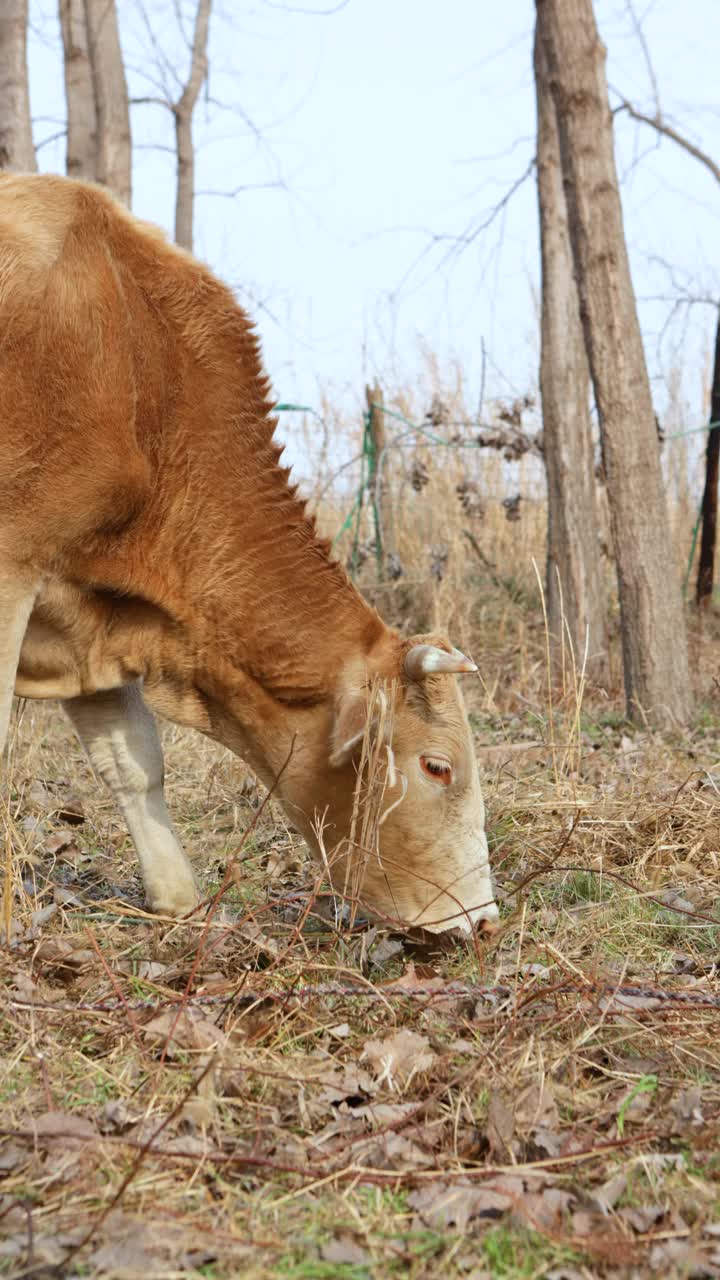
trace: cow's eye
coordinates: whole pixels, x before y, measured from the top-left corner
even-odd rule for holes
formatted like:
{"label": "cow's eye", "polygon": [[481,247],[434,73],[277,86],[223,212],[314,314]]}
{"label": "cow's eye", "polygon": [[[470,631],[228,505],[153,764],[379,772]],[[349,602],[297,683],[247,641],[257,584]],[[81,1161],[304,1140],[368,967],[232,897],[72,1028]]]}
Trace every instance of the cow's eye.
{"label": "cow's eye", "polygon": [[452,780],[452,766],[445,760],[430,756],[422,755],[420,759],[421,766],[426,775],[445,786],[449,785]]}

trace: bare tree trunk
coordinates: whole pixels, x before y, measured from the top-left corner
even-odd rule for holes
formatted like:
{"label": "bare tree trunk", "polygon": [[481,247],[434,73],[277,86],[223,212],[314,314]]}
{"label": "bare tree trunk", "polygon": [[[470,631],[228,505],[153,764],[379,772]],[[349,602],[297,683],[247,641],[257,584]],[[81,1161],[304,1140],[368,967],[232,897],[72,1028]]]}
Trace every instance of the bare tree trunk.
{"label": "bare tree trunk", "polygon": [[69,177],[93,180],[97,178],[97,124],[92,75],[89,54],[84,0],[59,0],[59,14],[63,44],[64,70],[67,116],[66,170]]}
{"label": "bare tree trunk", "polygon": [[[700,557],[697,580],[696,598],[697,606],[707,608],[711,601],[714,583],[714,566],[716,542],[718,491],[718,478],[720,466],[720,428],[709,430],[706,454],[706,469],[702,508],[702,528]],[[720,422],[720,308],[717,320],[710,417],[710,424]]]}
{"label": "bare tree trunk", "polygon": [[0,169],[18,172],[36,171],[37,165],[32,135],[27,60],[27,40],[28,0],[6,0],[0,7],[0,102],[2,106],[2,117],[0,123]]}
{"label": "bare tree trunk", "polygon": [[131,201],[131,137],[127,86],[119,34],[115,0],[84,0],[97,126],[96,177],[120,200],[130,207]]}
{"label": "bare tree trunk", "polygon": [[542,269],[541,361],[540,366],[544,454],[548,487],[547,595],[549,624],[555,659],[563,652],[566,631],[579,665],[588,643],[588,671],[596,681],[607,678],[605,615],[600,566],[593,449],[589,403],[589,376],[568,227],[555,107],[548,82],[541,44],[536,31],[534,54],[537,107],[537,173]]}
{"label": "bare tree trunk", "polygon": [[177,180],[175,226],[175,241],[190,252],[193,247],[194,182],[195,160],[192,133],[192,116],[203,83],[207,74],[207,47],[211,0],[198,0],[188,79],[181,96],[174,107],[177,154]]}
{"label": "bare tree trunk", "polygon": [[557,115],[569,225],[586,347],[600,420],[607,490],[618,577],[626,695],[629,714],[659,723],[685,723],[690,716],[691,700],[686,637],[679,580],[670,541],[654,413],[630,273],[614,157],[613,135],[604,64],[605,52],[597,31],[591,0],[536,0],[540,38]]}

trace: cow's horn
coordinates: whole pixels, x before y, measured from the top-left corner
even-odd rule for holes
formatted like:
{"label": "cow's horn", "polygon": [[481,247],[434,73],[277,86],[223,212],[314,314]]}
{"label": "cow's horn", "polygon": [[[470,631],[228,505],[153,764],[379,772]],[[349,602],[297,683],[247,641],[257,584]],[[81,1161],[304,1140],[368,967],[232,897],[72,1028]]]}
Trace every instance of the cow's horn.
{"label": "cow's horn", "polygon": [[430,675],[442,673],[475,673],[478,669],[474,662],[469,659],[455,648],[450,652],[429,644],[419,644],[413,646],[406,655],[404,666],[405,675],[412,680],[419,681]]}

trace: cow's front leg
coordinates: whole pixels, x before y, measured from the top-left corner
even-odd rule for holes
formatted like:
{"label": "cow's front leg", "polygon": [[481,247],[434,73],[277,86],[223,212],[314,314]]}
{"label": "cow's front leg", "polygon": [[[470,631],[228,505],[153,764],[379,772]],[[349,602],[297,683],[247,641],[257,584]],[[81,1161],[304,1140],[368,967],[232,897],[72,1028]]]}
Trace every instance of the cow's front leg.
{"label": "cow's front leg", "polygon": [[114,795],[124,816],[137,852],[149,908],[159,914],[181,916],[197,905],[200,897],[194,875],[177,839],[164,801],[162,749],[153,715],[145,705],[138,684],[66,700],[63,705],[87,751],[94,769]]}
{"label": "cow's front leg", "polygon": [[23,641],[37,592],[37,587],[0,571],[0,756],[4,749],[7,737],[18,664]]}

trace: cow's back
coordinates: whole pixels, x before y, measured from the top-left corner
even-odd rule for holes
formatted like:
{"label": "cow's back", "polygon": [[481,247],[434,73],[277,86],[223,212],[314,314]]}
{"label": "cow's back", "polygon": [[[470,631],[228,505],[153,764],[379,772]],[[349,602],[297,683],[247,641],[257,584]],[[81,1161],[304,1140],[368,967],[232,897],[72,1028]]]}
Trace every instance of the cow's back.
{"label": "cow's back", "polygon": [[[220,470],[226,463],[238,426],[246,432],[242,480],[254,491],[256,478],[245,470],[273,473],[278,457],[268,417],[268,392],[252,327],[230,291],[206,267],[167,241],[161,231],[135,218],[98,186],[47,175],[0,176],[0,394],[3,403],[0,508],[31,506],[45,541],[52,536],[53,514],[60,493],[67,511],[69,498],[83,528],[96,519],[114,521],[139,500],[139,489],[166,485],[170,499],[182,483],[180,457],[187,467],[199,449],[215,454]],[[120,478],[124,494],[114,492]],[[113,509],[97,513],[98,504]]]}
{"label": "cow's back", "polygon": [[99,188],[45,175],[0,176],[0,395],[3,405],[0,465],[0,545],[15,542],[29,554],[41,549],[49,555],[96,532],[120,527],[137,509],[152,484],[152,462],[145,444],[159,432],[168,377],[168,345],[161,315],[155,314],[138,281],[138,263],[167,249],[160,234],[139,225]]}

